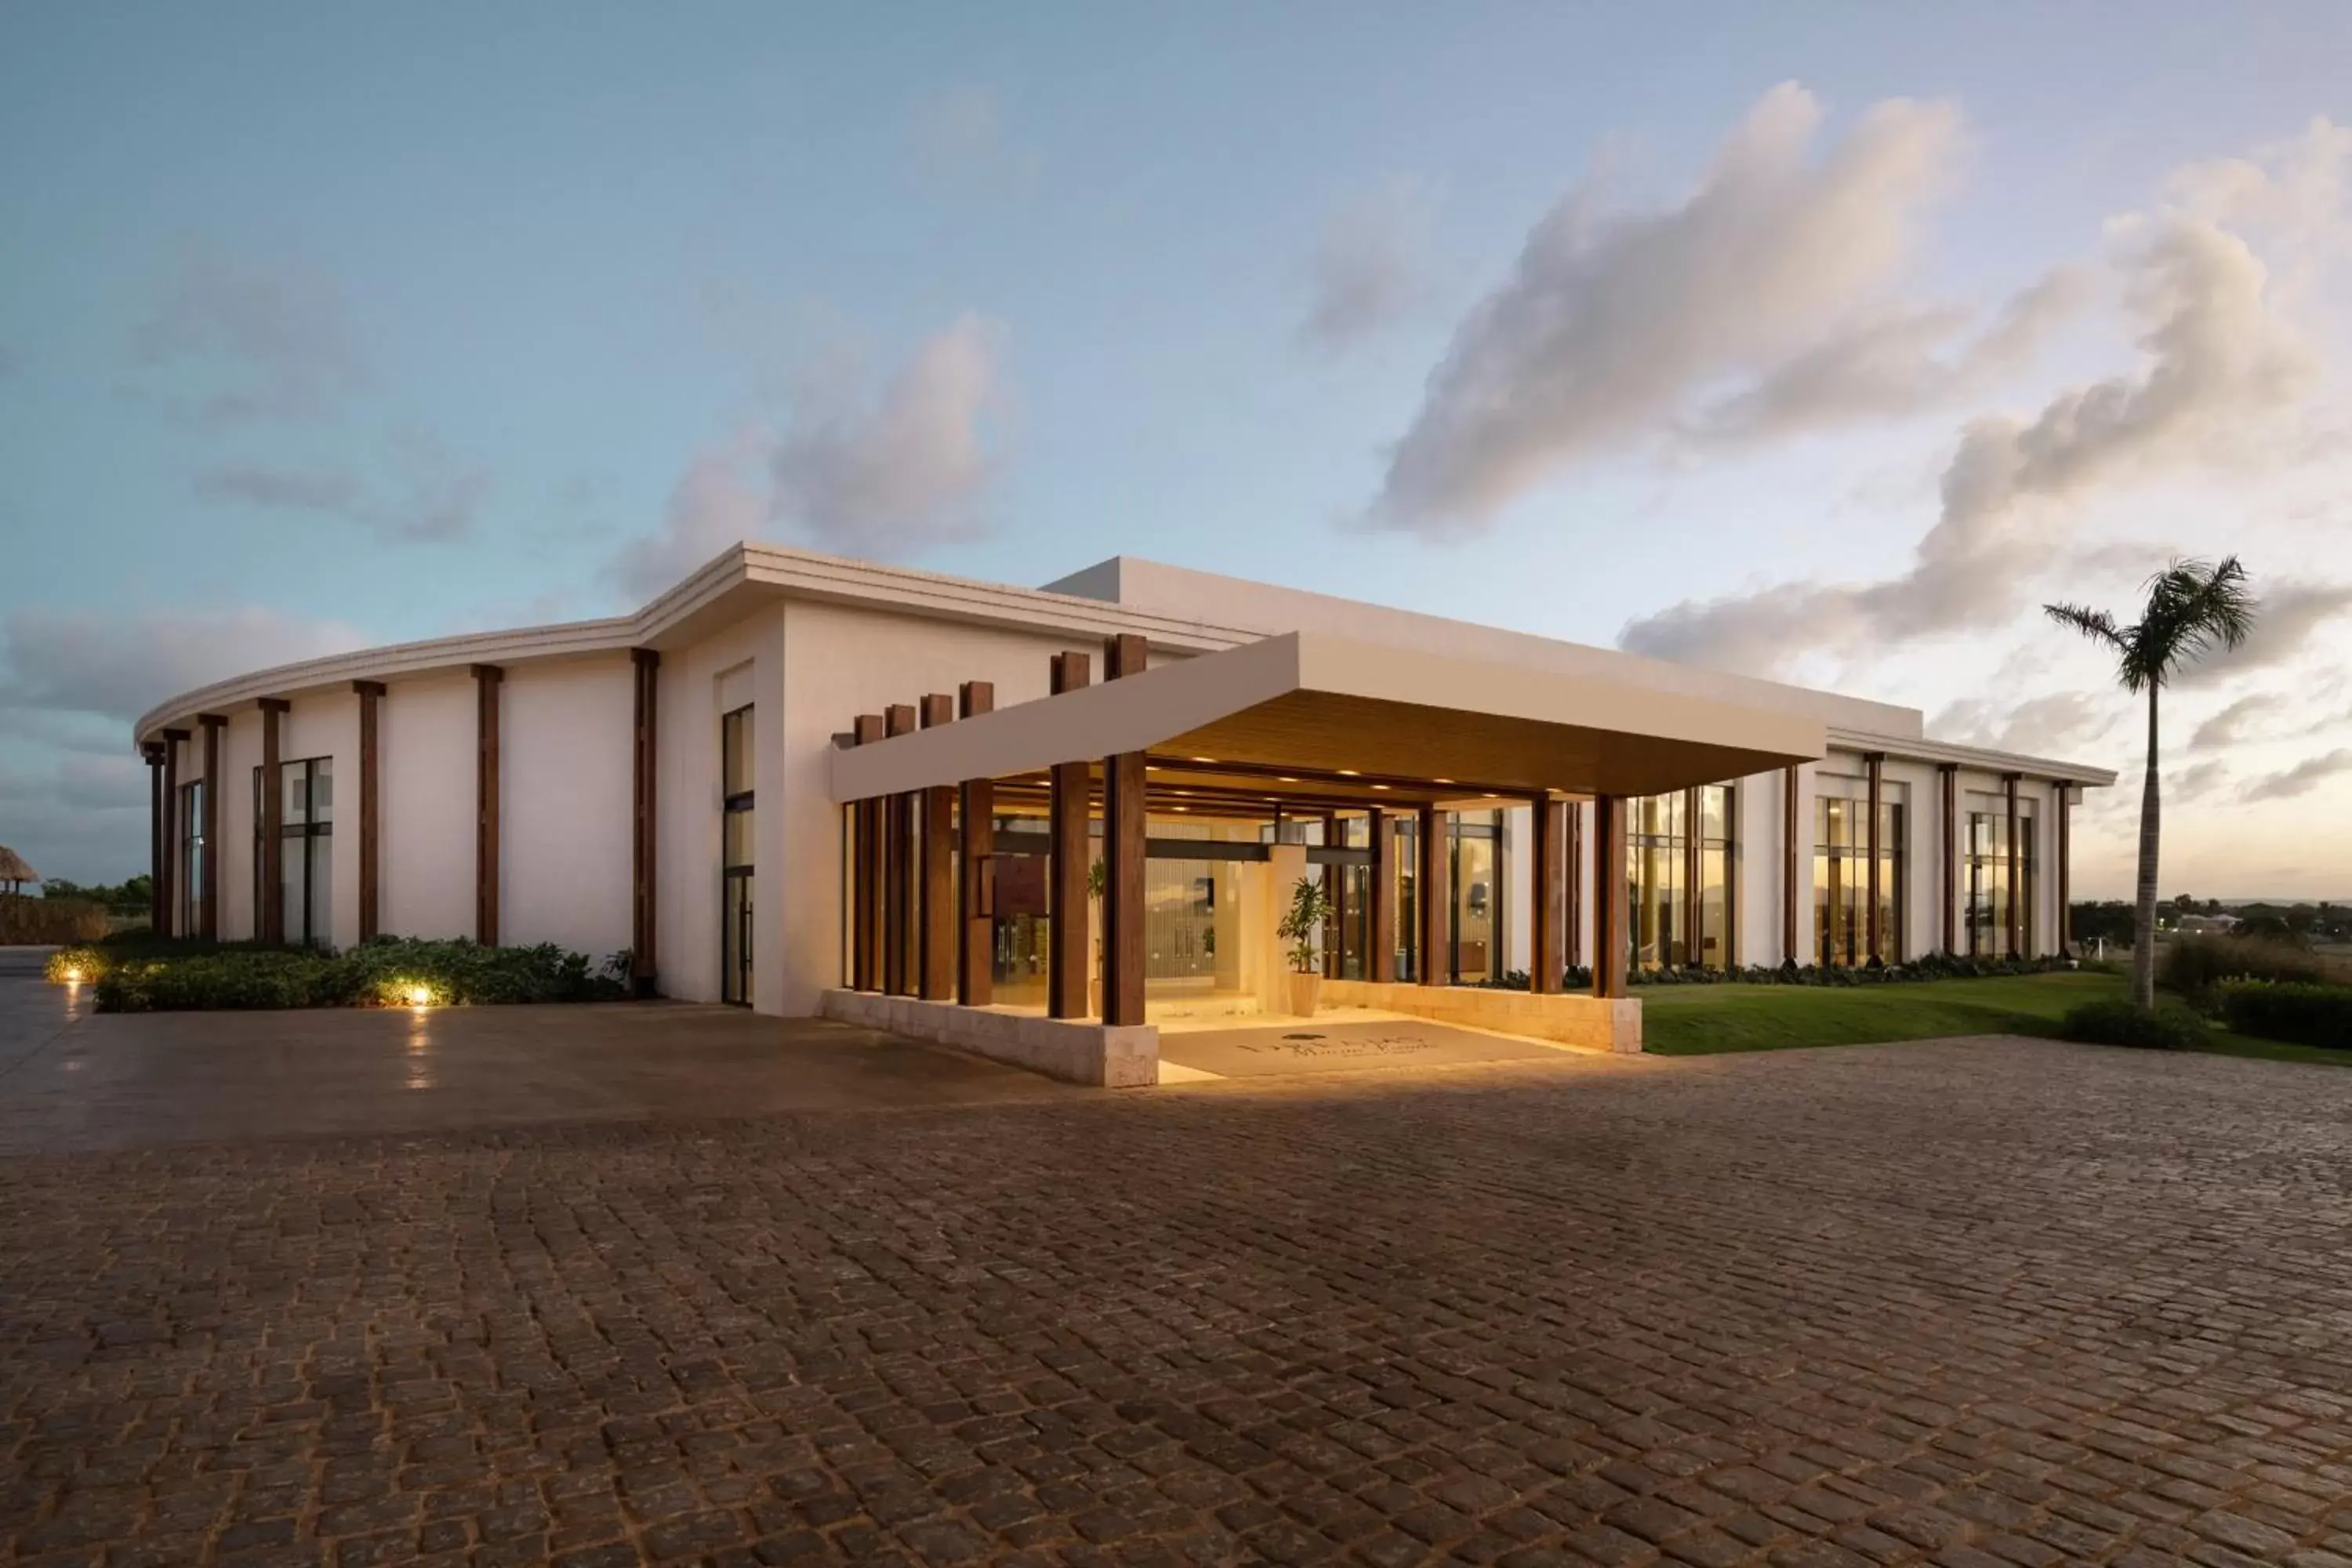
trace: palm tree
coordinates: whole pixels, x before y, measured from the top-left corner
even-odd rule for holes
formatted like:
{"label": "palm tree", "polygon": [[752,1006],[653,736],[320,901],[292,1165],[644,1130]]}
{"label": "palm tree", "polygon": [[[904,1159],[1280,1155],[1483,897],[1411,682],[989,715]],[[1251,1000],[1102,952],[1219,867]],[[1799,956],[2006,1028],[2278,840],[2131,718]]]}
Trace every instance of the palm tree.
{"label": "palm tree", "polygon": [[2080,632],[2116,654],[2118,680],[2129,693],[2146,692],[2147,700],[2147,752],[2140,826],[2131,999],[2144,1012],[2154,1008],[2154,956],[2159,836],[2158,693],[2176,670],[2216,648],[2235,649],[2252,628],[2257,608],[2238,558],[2232,555],[2211,566],[2200,560],[2178,559],[2147,582],[2140,621],[2120,627],[2110,614],[2071,604],[2044,605],[2051,618]]}

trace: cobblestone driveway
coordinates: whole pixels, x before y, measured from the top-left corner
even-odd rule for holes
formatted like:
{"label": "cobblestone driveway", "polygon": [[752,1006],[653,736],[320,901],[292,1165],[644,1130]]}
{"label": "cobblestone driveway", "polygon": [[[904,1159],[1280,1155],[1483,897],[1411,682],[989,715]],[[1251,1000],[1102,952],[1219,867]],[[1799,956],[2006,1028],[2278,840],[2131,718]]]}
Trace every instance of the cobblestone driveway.
{"label": "cobblestone driveway", "polygon": [[1150,1091],[1007,1105],[16,1157],[0,1167],[0,1553],[62,1563],[473,1562],[1578,1563],[2352,1563],[2352,1076],[2325,1068],[1987,1041],[1354,1081]]}

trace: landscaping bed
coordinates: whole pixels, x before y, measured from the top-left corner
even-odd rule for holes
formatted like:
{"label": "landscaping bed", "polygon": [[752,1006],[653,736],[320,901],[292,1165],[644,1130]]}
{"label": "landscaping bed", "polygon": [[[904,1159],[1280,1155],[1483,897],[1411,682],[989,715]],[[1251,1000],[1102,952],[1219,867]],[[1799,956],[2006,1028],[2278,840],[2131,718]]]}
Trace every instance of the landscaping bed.
{"label": "landscaping bed", "polygon": [[61,948],[47,963],[51,981],[92,984],[98,1012],[121,1012],[589,1002],[618,1000],[628,994],[628,953],[616,953],[600,964],[554,945],[492,948],[466,940],[379,939],[339,952],[158,939],[144,936]]}

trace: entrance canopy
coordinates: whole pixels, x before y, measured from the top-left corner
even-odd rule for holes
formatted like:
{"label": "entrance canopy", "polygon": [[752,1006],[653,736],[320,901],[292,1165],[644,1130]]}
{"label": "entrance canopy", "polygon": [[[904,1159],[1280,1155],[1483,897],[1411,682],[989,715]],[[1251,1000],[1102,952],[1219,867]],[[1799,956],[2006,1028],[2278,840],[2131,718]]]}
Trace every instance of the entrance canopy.
{"label": "entrance canopy", "polygon": [[830,790],[843,803],[976,780],[1021,778],[1061,763],[1148,752],[1155,798],[1197,789],[1210,801],[1228,794],[1319,809],[1341,806],[1475,805],[1486,798],[1651,795],[1731,779],[1824,756],[1824,725],[1787,713],[1507,664],[1465,660],[1308,633],[1295,633],[1160,666],[1141,673],[834,752]]}

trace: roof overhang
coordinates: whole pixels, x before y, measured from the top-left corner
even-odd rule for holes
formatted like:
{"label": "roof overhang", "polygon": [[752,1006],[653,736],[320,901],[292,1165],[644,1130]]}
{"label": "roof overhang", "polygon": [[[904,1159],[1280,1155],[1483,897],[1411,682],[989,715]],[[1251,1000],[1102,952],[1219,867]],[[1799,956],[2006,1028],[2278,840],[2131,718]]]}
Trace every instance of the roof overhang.
{"label": "roof overhang", "polygon": [[1824,725],[1801,716],[1509,665],[1465,660],[1307,633],[1295,633],[1160,666],[1138,675],[836,752],[830,763],[833,798],[845,802],[977,779],[1024,774],[1059,763],[1143,751],[1205,761],[1466,782],[1528,794],[1643,795],[1739,777],[1825,755]]}

